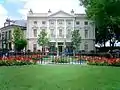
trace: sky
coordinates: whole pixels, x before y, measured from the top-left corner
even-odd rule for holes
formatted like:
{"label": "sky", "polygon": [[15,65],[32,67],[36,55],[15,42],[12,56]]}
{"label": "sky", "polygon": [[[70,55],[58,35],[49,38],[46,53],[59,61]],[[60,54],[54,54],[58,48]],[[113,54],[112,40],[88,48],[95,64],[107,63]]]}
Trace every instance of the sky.
{"label": "sky", "polygon": [[3,23],[4,23],[6,18],[9,18],[13,20],[20,19],[25,19],[27,18],[27,14],[30,8],[31,10],[32,8],[33,12],[38,13],[46,13],[50,8],[53,13],[59,11],[57,10],[62,10],[66,12],[71,13],[69,12],[73,9],[75,12],[76,13],[85,13],[85,11],[84,7],[80,6],[79,3],[80,3],[79,0],[0,0],[0,27],[3,27]]}

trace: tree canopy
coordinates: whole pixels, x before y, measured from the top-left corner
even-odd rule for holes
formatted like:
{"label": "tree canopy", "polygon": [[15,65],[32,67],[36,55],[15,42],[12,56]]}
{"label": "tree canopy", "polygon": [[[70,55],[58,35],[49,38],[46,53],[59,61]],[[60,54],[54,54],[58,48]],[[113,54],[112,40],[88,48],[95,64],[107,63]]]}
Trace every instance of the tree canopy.
{"label": "tree canopy", "polygon": [[105,42],[104,43],[109,40],[110,40],[110,42],[113,37],[117,40],[119,40],[120,36],[119,38],[120,34],[120,9],[119,11],[120,7],[120,0],[80,0],[80,5],[83,5],[85,7],[86,13],[89,19],[93,20],[95,22],[96,26],[96,43],[101,43]]}
{"label": "tree canopy", "polygon": [[79,30],[74,30],[72,33],[72,40],[71,38],[73,48],[76,50],[78,50],[80,46],[81,40],[81,38]]}
{"label": "tree canopy", "polygon": [[27,41],[24,37],[24,34],[20,27],[14,27],[13,36],[13,41],[15,49],[15,50],[20,51],[24,49],[27,45]]}
{"label": "tree canopy", "polygon": [[41,45],[42,47],[42,48],[48,45],[49,44],[49,40],[47,36],[47,32],[46,34],[45,30],[41,30],[39,35],[38,36],[38,40],[37,41],[40,47]]}

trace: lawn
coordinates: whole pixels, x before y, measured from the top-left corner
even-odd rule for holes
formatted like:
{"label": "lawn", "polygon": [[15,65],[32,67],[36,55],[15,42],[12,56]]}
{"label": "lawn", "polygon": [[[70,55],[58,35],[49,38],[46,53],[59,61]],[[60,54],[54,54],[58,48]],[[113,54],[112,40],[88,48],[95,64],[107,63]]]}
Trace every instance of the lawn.
{"label": "lawn", "polygon": [[105,67],[89,66],[71,65],[33,65],[31,66],[18,66],[4,67],[0,67],[0,90],[120,90],[120,68],[118,67]]}

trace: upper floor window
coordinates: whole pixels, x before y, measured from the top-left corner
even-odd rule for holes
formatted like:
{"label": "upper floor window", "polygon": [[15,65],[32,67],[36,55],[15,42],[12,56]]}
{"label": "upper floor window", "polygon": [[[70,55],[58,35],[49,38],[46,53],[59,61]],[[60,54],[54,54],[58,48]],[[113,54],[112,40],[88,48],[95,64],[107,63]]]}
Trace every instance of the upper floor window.
{"label": "upper floor window", "polygon": [[68,21],[68,25],[71,25],[71,21]]}
{"label": "upper floor window", "polygon": [[85,38],[88,38],[88,30],[85,30]]}
{"label": "upper floor window", "polygon": [[54,23],[54,21],[51,20],[50,23],[52,26]]}
{"label": "upper floor window", "polygon": [[54,32],[55,34],[54,29],[52,29],[50,30],[51,34],[51,37],[55,37]]}
{"label": "upper floor window", "polygon": [[37,49],[37,44],[33,44],[33,51],[36,51]]}
{"label": "upper floor window", "polygon": [[33,31],[34,37],[37,37],[37,29],[33,29]]}
{"label": "upper floor window", "polygon": [[60,29],[59,30],[59,36],[62,37],[62,33],[64,33],[62,31],[64,30]]}
{"label": "upper floor window", "polygon": [[8,35],[7,30],[5,33],[5,39],[7,39]]}
{"label": "upper floor window", "polygon": [[62,25],[63,24],[63,20],[58,20],[58,24]]}
{"label": "upper floor window", "polygon": [[34,24],[37,24],[37,21],[34,21]]}
{"label": "upper floor window", "polygon": [[5,39],[5,32],[2,32],[2,39]]}
{"label": "upper floor window", "polygon": [[88,25],[88,21],[86,21],[85,20],[84,25]]}
{"label": "upper floor window", "polygon": [[87,51],[88,51],[88,43],[85,43],[84,46],[84,50]]}
{"label": "upper floor window", "polygon": [[9,31],[9,39],[11,39],[11,31]]}
{"label": "upper floor window", "polygon": [[78,21],[76,21],[76,25],[79,25],[81,23]]}
{"label": "upper floor window", "polygon": [[0,38],[1,40],[1,36],[2,36],[0,32]]}
{"label": "upper floor window", "polygon": [[41,29],[41,31],[45,31],[46,33],[46,30],[45,29]]}
{"label": "upper floor window", "polygon": [[62,21],[59,21],[59,24],[62,24]]}
{"label": "upper floor window", "polygon": [[46,24],[46,21],[42,21],[42,24]]}
{"label": "upper floor window", "polygon": [[71,35],[71,29],[68,29],[67,32],[67,36],[65,37],[69,38]]}

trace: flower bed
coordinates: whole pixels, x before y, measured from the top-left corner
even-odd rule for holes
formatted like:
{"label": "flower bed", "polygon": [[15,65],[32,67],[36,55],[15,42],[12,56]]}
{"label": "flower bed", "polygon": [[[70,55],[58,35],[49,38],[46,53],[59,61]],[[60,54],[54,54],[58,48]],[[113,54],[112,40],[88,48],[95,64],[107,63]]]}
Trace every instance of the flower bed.
{"label": "flower bed", "polygon": [[82,57],[78,57],[82,59],[82,60],[86,60],[87,62],[87,64],[91,65],[95,65],[108,66],[120,66],[120,58],[107,58],[103,57],[91,56],[80,56]]}
{"label": "flower bed", "polygon": [[[7,66],[20,65],[27,65],[36,64],[38,60],[40,60],[41,56],[39,55],[40,56],[36,55],[24,56],[17,55],[19,56],[15,56],[3,57],[0,58],[0,66]],[[35,58],[36,58],[36,59],[35,60]],[[39,58],[40,59],[38,59],[38,58]]]}

